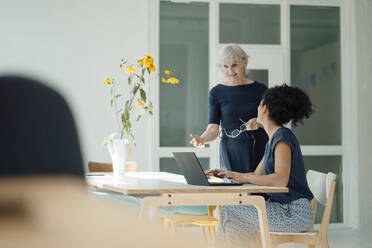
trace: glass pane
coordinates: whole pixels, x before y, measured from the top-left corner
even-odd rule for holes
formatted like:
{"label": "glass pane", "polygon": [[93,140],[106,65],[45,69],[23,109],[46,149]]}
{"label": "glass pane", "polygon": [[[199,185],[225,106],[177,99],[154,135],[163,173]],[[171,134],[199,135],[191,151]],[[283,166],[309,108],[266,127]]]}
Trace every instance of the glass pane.
{"label": "glass pane", "polygon": [[[330,223],[343,223],[343,199],[342,176],[342,156],[304,156],[305,169],[307,170],[310,169],[325,173],[332,172],[336,175],[336,185],[335,192],[331,214]],[[322,204],[318,204],[317,209],[316,219],[316,223],[320,223],[323,215],[324,207]]]}
{"label": "glass pane", "polygon": [[220,4],[220,43],[230,43],[253,44],[280,44],[280,5],[246,4]]}
{"label": "glass pane", "polygon": [[[181,171],[174,158],[160,158],[160,171],[168,172],[178,174],[182,174]],[[210,168],[209,165],[209,158],[198,158],[204,170],[208,170]]]}
{"label": "glass pane", "polygon": [[206,3],[194,3],[186,4],[166,2],[160,2],[160,69],[163,70],[170,67],[174,67],[176,71],[176,75],[180,80],[180,84],[176,85],[166,85],[160,82],[160,146],[189,146],[190,137],[189,133],[201,134],[205,129],[207,125],[208,112],[209,70],[209,23],[209,5]]}
{"label": "glass pane", "polygon": [[302,145],[341,145],[341,82],[340,59],[340,18],[339,7],[294,6],[291,7],[291,84],[307,91],[315,107],[315,113],[305,122],[305,126],[293,128]]}
{"label": "glass pane", "polygon": [[251,71],[250,69],[246,75],[247,78],[252,80],[257,81],[266,85],[267,87],[268,85],[268,70],[263,69],[261,70],[256,69],[254,70],[252,69]]}

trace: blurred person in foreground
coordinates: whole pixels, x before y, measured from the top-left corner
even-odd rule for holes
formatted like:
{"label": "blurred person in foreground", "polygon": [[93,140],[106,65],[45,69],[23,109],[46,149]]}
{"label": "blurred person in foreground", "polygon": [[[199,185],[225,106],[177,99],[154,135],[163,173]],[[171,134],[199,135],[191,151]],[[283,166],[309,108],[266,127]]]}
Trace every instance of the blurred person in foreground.
{"label": "blurred person in foreground", "polygon": [[171,247],[199,247],[204,246],[203,240],[193,237],[183,237],[181,234],[170,236],[162,232],[160,226],[148,223],[131,214],[124,208],[94,199],[89,195],[83,175],[83,167],[78,138],[72,114],[66,102],[60,94],[54,90],[37,81],[25,78],[10,76],[2,76],[0,80],[0,188],[0,248],[17,247],[36,247],[40,248],[59,247]]}

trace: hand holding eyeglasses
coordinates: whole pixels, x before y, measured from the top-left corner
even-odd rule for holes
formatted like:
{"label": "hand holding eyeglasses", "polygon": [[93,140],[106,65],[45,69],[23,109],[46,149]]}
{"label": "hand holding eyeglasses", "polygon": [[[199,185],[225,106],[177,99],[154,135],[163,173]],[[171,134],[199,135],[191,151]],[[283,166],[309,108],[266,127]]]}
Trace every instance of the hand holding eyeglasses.
{"label": "hand holding eyeglasses", "polygon": [[223,130],[226,136],[230,138],[235,138],[239,136],[242,132],[247,131],[257,130],[260,126],[257,122],[257,118],[253,118],[246,122],[240,118],[240,121],[244,123],[238,128],[240,129],[236,129],[230,132],[226,131],[227,130],[223,128],[221,131]]}
{"label": "hand holding eyeglasses", "polygon": [[249,122],[244,123],[244,124],[246,128],[246,130],[250,131],[252,130],[256,130],[261,127],[257,122],[257,118],[253,118],[248,121]]}

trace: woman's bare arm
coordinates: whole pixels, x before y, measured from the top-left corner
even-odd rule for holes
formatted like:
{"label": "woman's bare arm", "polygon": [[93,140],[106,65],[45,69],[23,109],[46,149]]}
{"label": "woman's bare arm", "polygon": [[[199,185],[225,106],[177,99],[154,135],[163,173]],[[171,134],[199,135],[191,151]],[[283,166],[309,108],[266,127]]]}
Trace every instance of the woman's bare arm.
{"label": "woman's bare arm", "polygon": [[208,124],[208,125],[206,129],[201,136],[190,134],[190,137],[194,138],[190,141],[190,144],[194,145],[196,147],[203,147],[204,145],[209,143],[216,139],[218,137],[219,129],[219,125],[217,124]]}

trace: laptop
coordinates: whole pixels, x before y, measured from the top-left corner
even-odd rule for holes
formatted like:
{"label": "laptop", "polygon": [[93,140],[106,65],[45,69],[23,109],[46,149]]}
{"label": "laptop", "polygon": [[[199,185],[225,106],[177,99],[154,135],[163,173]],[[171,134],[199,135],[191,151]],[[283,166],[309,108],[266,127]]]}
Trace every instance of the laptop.
{"label": "laptop", "polygon": [[194,185],[211,186],[232,186],[243,185],[232,181],[228,182],[210,182],[204,172],[199,160],[196,156],[194,152],[173,152],[174,157],[184,176],[188,184]]}

